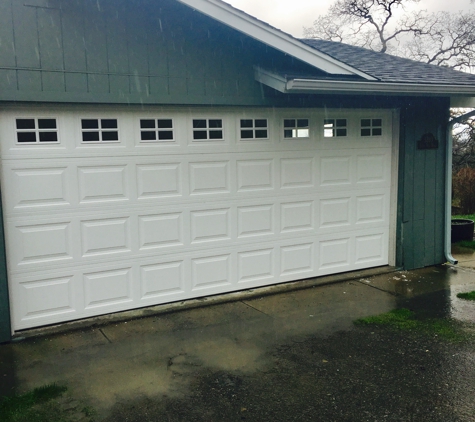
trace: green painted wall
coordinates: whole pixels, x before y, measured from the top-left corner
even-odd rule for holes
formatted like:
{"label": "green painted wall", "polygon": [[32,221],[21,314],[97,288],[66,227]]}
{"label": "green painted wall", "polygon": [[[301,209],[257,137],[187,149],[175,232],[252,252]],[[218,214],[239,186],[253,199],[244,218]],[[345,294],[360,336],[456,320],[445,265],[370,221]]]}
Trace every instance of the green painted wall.
{"label": "green painted wall", "polygon": [[254,65],[262,65],[270,69],[277,67],[289,71],[297,70],[315,74],[316,70],[256,41],[173,0],[0,0],[0,100],[25,101],[37,101],[164,104],[265,105],[270,102],[254,78]]}
{"label": "green painted wall", "polygon": [[[407,269],[413,269],[445,262],[444,250],[445,186],[445,147],[446,143],[445,134],[447,123],[449,119],[449,101],[445,99],[425,98],[409,99],[401,109],[401,124],[398,203],[397,264]],[[418,150],[417,143],[425,133],[433,133],[439,142],[439,148],[432,150]]]}
{"label": "green painted wall", "polygon": [[7,274],[6,261],[5,248],[4,235],[3,216],[1,202],[1,196],[0,199],[0,343],[9,341],[11,338],[11,330],[10,317],[9,300],[8,289]]}

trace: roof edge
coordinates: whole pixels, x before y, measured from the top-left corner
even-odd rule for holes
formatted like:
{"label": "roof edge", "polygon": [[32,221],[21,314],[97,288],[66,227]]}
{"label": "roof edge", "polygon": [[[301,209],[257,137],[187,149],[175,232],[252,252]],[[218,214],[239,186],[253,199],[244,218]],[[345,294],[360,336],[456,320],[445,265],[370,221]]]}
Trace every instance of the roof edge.
{"label": "roof edge", "polygon": [[334,75],[356,75],[362,77],[367,80],[378,80],[372,76],[340,61],[307,45],[301,41],[282,31],[273,27],[246,13],[237,9],[221,0],[175,0],[253,38],[279,50],[328,73]]}
{"label": "roof edge", "polygon": [[419,96],[446,96],[460,99],[465,98],[466,103],[472,102],[468,98],[475,97],[475,86],[468,85],[431,84],[409,83],[403,83],[372,81],[362,81],[324,80],[305,78],[289,78],[261,68],[255,67],[255,79],[259,82],[275,89],[282,93],[311,94],[328,93],[370,95]]}

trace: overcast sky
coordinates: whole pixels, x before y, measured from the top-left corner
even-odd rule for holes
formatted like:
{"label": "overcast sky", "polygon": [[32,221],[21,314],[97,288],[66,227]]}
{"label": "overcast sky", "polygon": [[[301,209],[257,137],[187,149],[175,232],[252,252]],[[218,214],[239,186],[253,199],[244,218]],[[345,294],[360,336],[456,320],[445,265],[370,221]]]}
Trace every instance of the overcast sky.
{"label": "overcast sky", "polygon": [[[328,8],[335,0],[224,0],[239,9],[270,24],[275,27],[296,37],[303,37],[303,27],[310,27],[315,19],[321,14],[325,14]],[[432,11],[446,10],[450,11],[467,10],[475,6],[468,0],[423,0],[419,3],[418,7]]]}

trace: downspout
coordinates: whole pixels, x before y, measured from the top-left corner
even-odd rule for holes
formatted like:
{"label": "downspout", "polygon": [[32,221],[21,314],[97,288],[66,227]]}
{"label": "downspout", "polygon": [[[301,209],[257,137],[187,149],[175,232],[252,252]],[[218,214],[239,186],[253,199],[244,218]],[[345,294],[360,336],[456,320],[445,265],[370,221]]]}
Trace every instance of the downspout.
{"label": "downspout", "polygon": [[451,249],[451,215],[452,211],[451,209],[452,187],[452,158],[453,138],[452,131],[455,124],[464,122],[474,115],[475,117],[475,110],[472,111],[463,115],[453,119],[448,122],[446,140],[446,211],[445,249],[445,257],[450,264],[456,265],[459,262],[452,256]]}

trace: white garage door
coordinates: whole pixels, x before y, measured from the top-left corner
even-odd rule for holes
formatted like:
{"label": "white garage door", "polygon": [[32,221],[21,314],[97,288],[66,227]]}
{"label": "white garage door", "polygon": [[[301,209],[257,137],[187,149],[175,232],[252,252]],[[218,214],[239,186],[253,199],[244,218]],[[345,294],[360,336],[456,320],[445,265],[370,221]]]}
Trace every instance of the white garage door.
{"label": "white garage door", "polygon": [[388,264],[391,195],[392,113],[387,111],[236,109],[161,108],[131,109],[106,107],[36,108],[5,109],[0,116],[2,183],[13,328],[17,330],[113,312],[322,275]]}

